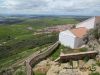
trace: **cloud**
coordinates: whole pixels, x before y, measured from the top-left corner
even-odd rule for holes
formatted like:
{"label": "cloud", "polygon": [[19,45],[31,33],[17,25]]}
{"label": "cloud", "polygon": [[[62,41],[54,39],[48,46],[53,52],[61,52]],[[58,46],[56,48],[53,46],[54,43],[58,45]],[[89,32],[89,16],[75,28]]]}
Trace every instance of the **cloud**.
{"label": "cloud", "polygon": [[0,2],[0,10],[3,10],[3,12],[5,8],[5,12],[6,11],[10,10],[9,13],[27,13],[31,14],[29,13],[33,14],[31,13],[36,14],[43,14],[41,13],[48,14],[68,14],[66,13],[71,14],[69,13],[75,14],[73,13],[78,14],[76,13],[83,14],[99,14],[100,12],[100,0],[0,0],[1,1],[3,2]]}
{"label": "cloud", "polygon": [[38,0],[40,1],[36,0],[5,0],[5,2],[4,0],[2,4],[4,8],[15,10],[13,9],[17,10],[16,9],[18,10],[23,9],[36,9],[44,7],[48,4],[47,0]]}

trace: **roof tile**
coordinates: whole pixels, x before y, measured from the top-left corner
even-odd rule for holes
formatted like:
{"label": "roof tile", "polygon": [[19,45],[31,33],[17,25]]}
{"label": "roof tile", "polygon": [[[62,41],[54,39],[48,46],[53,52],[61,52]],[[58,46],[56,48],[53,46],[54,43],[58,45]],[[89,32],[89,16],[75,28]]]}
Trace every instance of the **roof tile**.
{"label": "roof tile", "polygon": [[77,37],[81,38],[85,35],[87,34],[88,29],[84,27],[80,27],[80,28],[71,29],[70,31]]}

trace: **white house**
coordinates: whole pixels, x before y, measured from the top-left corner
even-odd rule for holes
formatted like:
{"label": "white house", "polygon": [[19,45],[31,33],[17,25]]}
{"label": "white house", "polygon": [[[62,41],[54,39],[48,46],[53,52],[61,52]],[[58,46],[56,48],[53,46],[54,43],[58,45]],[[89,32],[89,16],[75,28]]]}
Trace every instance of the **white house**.
{"label": "white house", "polygon": [[87,33],[88,30],[91,29],[95,28],[97,24],[100,24],[100,16],[95,16],[97,17],[93,17],[82,22],[78,24],[77,24],[75,29],[72,29],[60,32],[59,35],[59,40],[62,45],[71,47],[72,48],[77,48],[84,44],[84,38]]}
{"label": "white house", "polygon": [[59,36],[59,40],[62,45],[71,47],[72,48],[77,48],[81,46],[84,42],[83,38],[84,38],[87,32],[87,29],[83,27],[79,27],[81,28],[77,28],[68,30],[61,32],[60,32]]}
{"label": "white house", "polygon": [[100,23],[100,16],[97,16],[90,18],[82,22],[81,22],[76,25],[76,28],[83,27],[87,28],[88,29],[92,29],[96,27],[96,25]]}

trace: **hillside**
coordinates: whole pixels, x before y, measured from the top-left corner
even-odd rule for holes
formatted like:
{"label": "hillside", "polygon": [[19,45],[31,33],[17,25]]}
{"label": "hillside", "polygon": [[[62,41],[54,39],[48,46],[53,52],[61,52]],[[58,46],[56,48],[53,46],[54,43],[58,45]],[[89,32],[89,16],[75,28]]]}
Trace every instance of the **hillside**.
{"label": "hillside", "polygon": [[15,22],[12,22],[12,19],[11,17],[10,20],[7,16],[5,23],[1,23],[0,26],[0,69],[2,68],[6,68],[20,60],[27,57],[31,54],[38,50],[42,49],[40,48],[45,48],[45,47],[50,45],[51,44],[52,44],[58,40],[58,33],[52,33],[40,34],[34,35],[34,33],[35,33],[37,29],[42,29],[48,27],[59,25],[68,24],[75,24],[79,22],[78,20],[71,18],[63,17],[65,18],[60,17],[62,18],[57,18],[53,17],[47,18],[49,17],[43,18],[16,18],[16,20],[13,20]]}

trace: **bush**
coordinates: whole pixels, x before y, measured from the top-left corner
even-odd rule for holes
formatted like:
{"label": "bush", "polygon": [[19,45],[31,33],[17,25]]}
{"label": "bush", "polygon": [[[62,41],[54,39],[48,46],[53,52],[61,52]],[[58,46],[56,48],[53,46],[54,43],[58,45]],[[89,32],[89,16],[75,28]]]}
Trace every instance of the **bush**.
{"label": "bush", "polygon": [[88,50],[88,49],[84,47],[79,49],[81,52],[84,52]]}
{"label": "bush", "polygon": [[89,59],[89,57],[85,57],[83,58],[84,62],[87,62]]}

